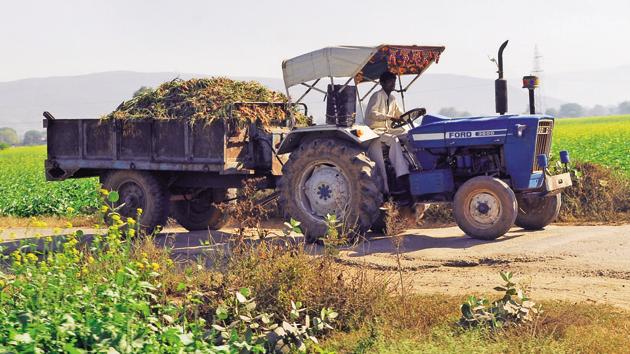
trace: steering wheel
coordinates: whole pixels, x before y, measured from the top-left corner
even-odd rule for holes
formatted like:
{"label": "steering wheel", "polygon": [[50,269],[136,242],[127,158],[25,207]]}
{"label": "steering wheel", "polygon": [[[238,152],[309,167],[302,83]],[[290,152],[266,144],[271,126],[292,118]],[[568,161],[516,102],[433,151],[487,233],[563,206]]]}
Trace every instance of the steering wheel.
{"label": "steering wheel", "polygon": [[413,129],[414,126],[413,121],[423,116],[427,113],[425,108],[414,108],[404,113],[400,116],[398,120],[392,120],[391,127],[394,129],[399,128],[408,123]]}

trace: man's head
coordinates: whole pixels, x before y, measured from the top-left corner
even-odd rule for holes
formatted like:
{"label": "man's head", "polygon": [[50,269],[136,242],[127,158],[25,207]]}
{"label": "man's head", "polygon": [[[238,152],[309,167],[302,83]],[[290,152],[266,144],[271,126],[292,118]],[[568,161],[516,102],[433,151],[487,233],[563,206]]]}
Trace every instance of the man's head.
{"label": "man's head", "polygon": [[379,80],[380,84],[385,92],[388,94],[392,92],[394,90],[396,81],[396,75],[388,71],[385,71],[380,75]]}

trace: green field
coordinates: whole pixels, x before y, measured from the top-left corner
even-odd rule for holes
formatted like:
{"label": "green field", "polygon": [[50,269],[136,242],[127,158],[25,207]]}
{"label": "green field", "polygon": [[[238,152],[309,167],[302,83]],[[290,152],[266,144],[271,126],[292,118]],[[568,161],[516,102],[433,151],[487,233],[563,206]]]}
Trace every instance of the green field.
{"label": "green field", "polygon": [[[68,215],[68,208],[74,209],[76,213],[88,214],[98,206],[98,197],[97,193],[98,183],[96,179],[69,180],[61,182],[45,182],[43,163],[46,156],[45,146],[11,148],[0,151],[0,216],[7,215],[24,217],[40,215]],[[573,160],[589,161],[612,167],[630,176],[630,116],[601,117],[558,119],[554,133],[553,150],[554,157],[561,150],[568,150]]]}
{"label": "green field", "polygon": [[0,151],[0,216],[7,215],[23,217],[42,215],[72,215],[76,213],[90,213],[99,206],[98,195],[98,180],[93,178],[87,179],[68,180],[61,182],[46,182],[43,165],[46,155],[46,146],[36,146],[34,147],[17,147]]}
{"label": "green field", "polygon": [[618,169],[630,177],[630,116],[617,116],[556,119],[552,149],[555,156],[560,150],[568,150],[573,160],[593,162]]}

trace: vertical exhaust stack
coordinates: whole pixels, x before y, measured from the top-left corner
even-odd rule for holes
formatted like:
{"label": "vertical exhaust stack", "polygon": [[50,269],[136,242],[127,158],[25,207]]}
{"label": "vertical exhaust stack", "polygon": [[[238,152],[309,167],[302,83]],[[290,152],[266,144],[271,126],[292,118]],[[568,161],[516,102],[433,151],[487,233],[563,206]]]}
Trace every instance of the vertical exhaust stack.
{"label": "vertical exhaust stack", "polygon": [[508,109],[507,94],[507,80],[503,76],[503,52],[508,43],[507,39],[500,47],[498,53],[498,79],[495,80],[495,100],[496,112],[502,115],[506,113]]}

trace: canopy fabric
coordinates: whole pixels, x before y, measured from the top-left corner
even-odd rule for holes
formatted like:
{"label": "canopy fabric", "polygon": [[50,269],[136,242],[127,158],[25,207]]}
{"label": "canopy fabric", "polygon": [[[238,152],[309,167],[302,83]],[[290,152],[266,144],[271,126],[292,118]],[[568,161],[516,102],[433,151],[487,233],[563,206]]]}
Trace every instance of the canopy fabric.
{"label": "canopy fabric", "polygon": [[377,80],[383,72],[388,71],[398,75],[422,74],[433,62],[439,62],[440,55],[444,51],[445,47],[414,46],[405,46],[383,45],[379,49],[357,73],[354,77],[356,83],[373,80]]}
{"label": "canopy fabric", "polygon": [[298,84],[314,80],[325,77],[353,77],[368,61],[378,50],[378,47],[340,46],[338,47],[328,47],[298,56],[294,58],[283,61],[282,66],[285,85],[288,88]]}
{"label": "canopy fabric", "polygon": [[283,61],[282,65],[284,82],[287,89],[292,86],[325,77],[353,77],[356,83],[377,79],[385,71],[390,71],[398,75],[415,74],[421,74],[432,62],[438,62],[440,55],[445,48],[441,46],[411,46],[381,45],[376,47],[345,46],[325,48]]}

